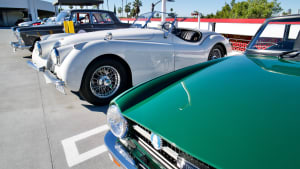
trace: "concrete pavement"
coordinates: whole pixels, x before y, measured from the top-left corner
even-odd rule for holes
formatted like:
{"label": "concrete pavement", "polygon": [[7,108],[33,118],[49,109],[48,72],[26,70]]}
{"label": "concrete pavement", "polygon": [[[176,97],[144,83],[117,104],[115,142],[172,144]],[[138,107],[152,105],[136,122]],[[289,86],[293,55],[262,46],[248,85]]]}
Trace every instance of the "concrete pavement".
{"label": "concrete pavement", "polygon": [[[10,29],[0,29],[0,128],[0,166],[4,169],[64,169],[68,168],[81,169],[108,169],[119,168],[110,161],[106,150],[103,146],[103,139],[104,135],[107,130],[106,121],[106,116],[107,106],[99,107],[91,105],[74,94],[67,91],[67,95],[63,95],[57,91],[53,85],[46,84],[43,76],[27,66],[26,61],[30,59],[31,52],[25,51],[19,51],[13,53],[8,41],[15,40]],[[61,144],[63,140],[65,145]]]}

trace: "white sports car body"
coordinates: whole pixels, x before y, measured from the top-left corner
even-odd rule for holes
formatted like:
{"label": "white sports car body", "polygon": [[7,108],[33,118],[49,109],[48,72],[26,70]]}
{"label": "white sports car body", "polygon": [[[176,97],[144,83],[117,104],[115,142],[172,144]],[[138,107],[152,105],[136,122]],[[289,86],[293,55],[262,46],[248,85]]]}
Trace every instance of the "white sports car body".
{"label": "white sports car body", "polygon": [[[108,103],[116,95],[132,86],[149,80],[172,71],[188,66],[209,60],[223,57],[232,51],[229,41],[221,35],[214,32],[199,30],[178,29],[175,26],[176,19],[171,22],[165,23],[158,28],[150,27],[151,16],[156,16],[154,12],[153,14],[146,14],[149,18],[142,14],[134,24],[137,27],[133,28],[85,33],[68,36],[66,34],[56,35],[56,37],[48,37],[35,45],[32,57],[32,61],[28,64],[35,69],[44,73],[45,77],[49,83],[54,83],[59,91],[64,92],[64,88],[66,87],[73,91],[77,91],[89,102],[94,104],[101,105]],[[140,24],[143,20],[145,24]]]}

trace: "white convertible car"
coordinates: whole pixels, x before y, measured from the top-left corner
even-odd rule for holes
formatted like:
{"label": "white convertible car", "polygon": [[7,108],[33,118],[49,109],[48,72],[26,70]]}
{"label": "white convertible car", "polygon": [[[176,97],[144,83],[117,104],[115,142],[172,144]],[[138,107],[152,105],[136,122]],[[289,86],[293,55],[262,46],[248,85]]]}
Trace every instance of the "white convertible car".
{"label": "white convertible car", "polygon": [[107,104],[110,100],[123,91],[137,84],[147,81],[156,77],[187,66],[206,61],[223,57],[232,51],[229,41],[221,35],[217,33],[204,30],[198,30],[182,29],[176,28],[176,18],[168,18],[166,23],[160,24],[155,24],[151,18],[157,16],[157,12],[144,14],[138,17],[134,23],[132,28],[124,29],[85,33],[68,36],[64,34],[47,37],[35,46],[32,57],[32,62],[27,63],[36,70],[43,72],[47,82],[55,84],[57,89],[64,93],[66,87],[73,91],[79,91],[80,95],[89,102],[96,105],[102,105]]}

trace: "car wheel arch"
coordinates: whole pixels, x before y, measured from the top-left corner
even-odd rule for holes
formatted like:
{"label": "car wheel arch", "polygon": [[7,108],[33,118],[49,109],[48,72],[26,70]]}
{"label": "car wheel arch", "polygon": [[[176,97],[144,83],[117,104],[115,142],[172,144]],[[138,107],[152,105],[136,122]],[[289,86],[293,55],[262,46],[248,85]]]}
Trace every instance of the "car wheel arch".
{"label": "car wheel arch", "polygon": [[81,81],[81,86],[82,84],[82,82],[87,70],[88,70],[89,67],[95,62],[96,62],[101,59],[107,58],[112,59],[119,62],[123,65],[126,70],[127,74],[128,72],[130,82],[129,87],[132,87],[133,86],[132,79],[132,72],[130,67],[128,63],[121,57],[117,55],[113,54],[104,54],[102,55],[101,55],[93,59],[87,66],[83,74]]}
{"label": "car wheel arch", "polygon": [[221,46],[223,50],[225,56],[226,54],[227,56],[227,51],[225,45],[223,43],[219,42],[220,43],[216,43],[215,46],[214,44],[212,48],[217,45]]}
{"label": "car wheel arch", "polygon": [[34,41],[33,39],[33,44],[32,45],[29,49],[30,52],[32,52],[34,48],[34,46],[36,42],[41,40],[39,36],[38,39],[37,37]]}

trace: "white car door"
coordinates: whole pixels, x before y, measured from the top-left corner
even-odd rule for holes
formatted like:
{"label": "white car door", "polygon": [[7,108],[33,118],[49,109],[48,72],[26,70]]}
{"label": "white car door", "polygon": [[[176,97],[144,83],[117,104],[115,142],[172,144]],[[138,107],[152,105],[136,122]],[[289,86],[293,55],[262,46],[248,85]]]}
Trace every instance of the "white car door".
{"label": "white car door", "polygon": [[[144,82],[172,71],[174,71],[174,46],[172,42],[172,37],[164,39],[160,37],[161,42],[146,42],[130,43],[126,44],[126,51],[127,55],[126,59],[129,63],[131,67],[133,76],[133,86],[139,83]],[[159,34],[155,36],[160,36]],[[163,36],[163,34],[160,35]]]}
{"label": "white car door", "polygon": [[176,36],[173,36],[174,38],[175,66],[175,70],[179,69],[192,65],[203,62],[207,61],[208,58],[207,49],[205,49],[201,47],[199,42],[188,42],[181,39]]}

